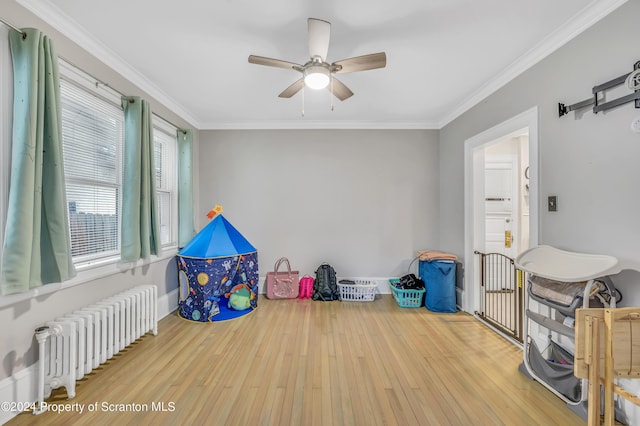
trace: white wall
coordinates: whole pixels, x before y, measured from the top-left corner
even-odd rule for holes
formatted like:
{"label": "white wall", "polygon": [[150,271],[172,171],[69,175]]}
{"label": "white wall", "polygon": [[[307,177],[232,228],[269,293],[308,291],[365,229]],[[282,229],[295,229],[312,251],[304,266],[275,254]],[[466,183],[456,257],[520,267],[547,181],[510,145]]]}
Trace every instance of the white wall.
{"label": "white wall", "polygon": [[200,228],[206,224],[205,213],[216,204],[222,204],[227,219],[258,249],[261,276],[272,270],[275,259],[287,256],[295,269],[311,275],[321,262],[329,262],[340,276],[365,277],[385,277],[402,275],[418,249],[438,248],[438,131],[416,130],[397,131],[343,130],[267,130],[263,131],[201,131],[199,151],[200,187]]}

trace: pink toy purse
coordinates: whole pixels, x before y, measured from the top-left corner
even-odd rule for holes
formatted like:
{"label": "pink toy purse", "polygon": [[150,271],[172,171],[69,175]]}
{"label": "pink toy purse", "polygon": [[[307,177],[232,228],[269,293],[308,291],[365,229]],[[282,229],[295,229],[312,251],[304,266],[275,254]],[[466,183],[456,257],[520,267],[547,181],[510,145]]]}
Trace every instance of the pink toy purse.
{"label": "pink toy purse", "polygon": [[[266,280],[266,295],[268,299],[288,299],[297,298],[299,293],[299,271],[291,271],[289,260],[285,256],[276,261],[274,268],[274,271],[267,273]],[[280,272],[279,269],[282,264],[286,264],[287,270]]]}

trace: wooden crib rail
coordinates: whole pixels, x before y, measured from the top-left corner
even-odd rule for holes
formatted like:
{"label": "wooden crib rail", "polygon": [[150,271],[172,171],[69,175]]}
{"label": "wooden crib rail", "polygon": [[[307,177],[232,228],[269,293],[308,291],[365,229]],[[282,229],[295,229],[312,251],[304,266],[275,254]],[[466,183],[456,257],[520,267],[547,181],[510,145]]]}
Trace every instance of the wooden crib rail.
{"label": "wooden crib rail", "polygon": [[604,384],[604,415],[605,425],[613,425],[615,416],[614,401],[614,394],[618,394],[636,405],[640,405],[640,398],[613,382],[618,378],[640,378],[640,307],[630,307],[613,309],[607,308],[584,308],[576,310],[576,329],[574,373],[578,378],[585,378],[589,379],[588,412],[588,425],[595,425],[600,424],[600,385]]}

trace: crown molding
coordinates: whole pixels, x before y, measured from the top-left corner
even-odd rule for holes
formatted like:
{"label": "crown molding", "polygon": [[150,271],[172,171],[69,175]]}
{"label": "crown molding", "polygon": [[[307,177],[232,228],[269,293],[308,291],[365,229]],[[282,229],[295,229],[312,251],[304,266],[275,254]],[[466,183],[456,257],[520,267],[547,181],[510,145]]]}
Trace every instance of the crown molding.
{"label": "crown molding", "polygon": [[442,128],[452,121],[457,118],[524,72],[577,36],[603,18],[628,1],[629,0],[591,0],[593,1],[556,30],[551,33],[531,49],[513,62],[503,71],[485,84],[453,110],[439,120],[437,128]]}
{"label": "crown molding", "polygon": [[385,122],[377,121],[332,121],[310,120],[303,117],[298,120],[263,121],[241,122],[221,122],[203,123],[200,130],[272,130],[277,129],[281,130],[290,129],[350,129],[365,130],[369,129],[382,130],[408,130],[412,129],[419,130],[425,130],[438,129],[436,122],[424,121],[426,122],[390,121]]}
{"label": "crown molding", "polygon": [[298,120],[273,121],[235,122],[223,122],[201,123],[184,107],[167,94],[105,45],[94,38],[75,21],[70,18],[48,0],[15,0],[20,4],[101,61],[156,99],[169,109],[199,130],[287,129],[437,129],[437,122],[405,122],[401,121],[393,122],[365,121],[319,121],[302,119]]}
{"label": "crown molding", "polygon": [[269,121],[212,123],[201,123],[182,105],[176,101],[142,74],[103,44],[96,40],[75,21],[69,18],[48,0],[15,0],[20,4],[77,44],[163,104],[166,107],[199,130],[246,129],[441,129],[511,81],[622,5],[629,0],[592,0],[589,4],[557,30],[551,33],[535,46],[515,61],[494,78],[490,80],[456,107],[438,120],[428,120],[420,122],[338,121],[315,121],[306,119],[282,121]]}
{"label": "crown molding", "polygon": [[45,0],[16,0],[16,2],[24,7],[85,50],[141,89],[160,102],[166,107],[196,128],[200,127],[198,122],[187,109],[175,100],[124,60],[105,45],[94,38],[79,25],[76,21],[71,19],[49,1]]}

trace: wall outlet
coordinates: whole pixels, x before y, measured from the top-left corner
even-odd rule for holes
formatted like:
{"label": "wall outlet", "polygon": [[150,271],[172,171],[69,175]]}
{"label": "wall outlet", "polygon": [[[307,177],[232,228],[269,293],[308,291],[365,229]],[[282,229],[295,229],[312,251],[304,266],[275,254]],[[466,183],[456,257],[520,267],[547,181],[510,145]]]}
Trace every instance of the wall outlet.
{"label": "wall outlet", "polygon": [[548,199],[548,211],[553,212],[557,211],[557,196],[549,196]]}

